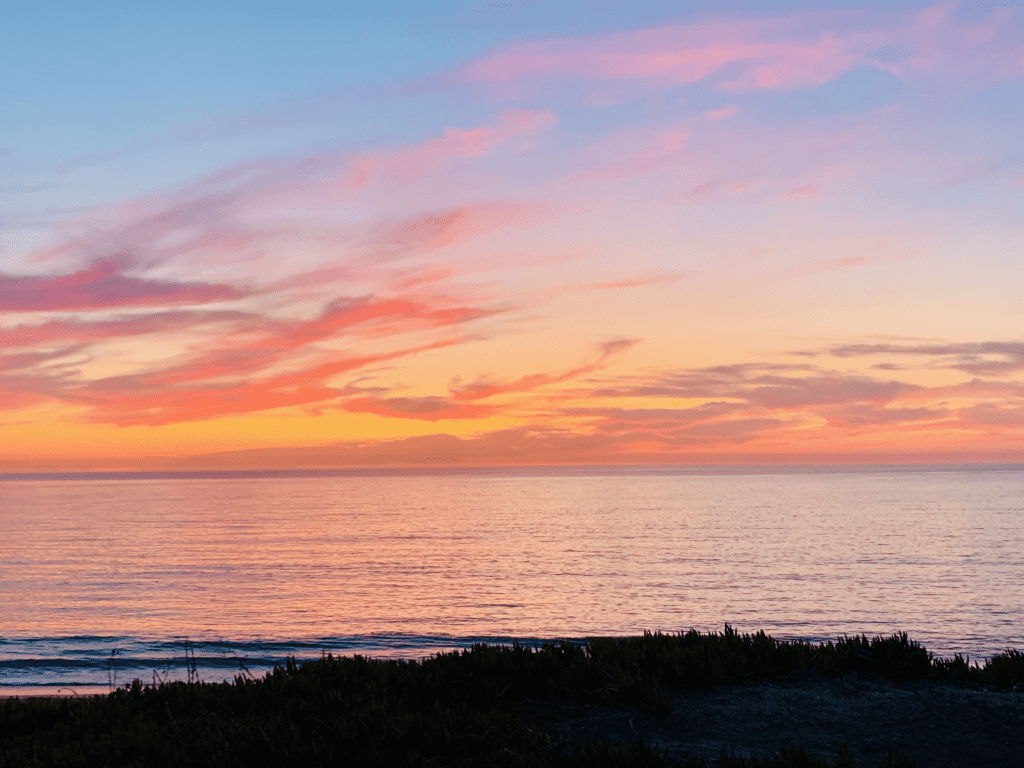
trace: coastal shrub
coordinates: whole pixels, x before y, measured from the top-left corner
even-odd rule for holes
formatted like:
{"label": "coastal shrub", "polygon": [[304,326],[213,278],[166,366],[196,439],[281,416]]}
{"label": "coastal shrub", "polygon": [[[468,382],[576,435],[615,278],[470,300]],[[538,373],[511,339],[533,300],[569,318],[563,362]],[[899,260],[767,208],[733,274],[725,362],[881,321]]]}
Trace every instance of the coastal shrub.
{"label": "coastal shrub", "polygon": [[[784,747],[776,754],[766,758],[751,757],[745,758],[727,754],[724,749],[718,761],[718,768],[857,768],[857,764],[845,743],[836,746],[834,759],[823,758],[804,748],[788,745]],[[915,762],[901,753],[893,753],[877,768],[915,768]]]}
{"label": "coastal shrub", "polygon": [[[595,638],[586,643],[556,642],[534,648],[519,644],[492,646],[483,644],[417,661],[325,656],[300,664],[294,658],[260,678],[240,675],[227,683],[171,682],[143,686],[138,680],[105,696],[46,699],[0,699],[0,766],[231,766],[360,764],[390,766],[491,765],[495,766],[612,765],[664,765],[666,757],[653,746],[604,742],[570,748],[554,741],[531,721],[543,702],[562,701],[635,706],[651,715],[669,714],[671,690],[792,676],[855,674],[902,679],[942,680],[966,685],[1007,688],[1024,685],[1024,654],[1010,650],[979,666],[959,657],[939,661],[903,633],[887,638],[853,637],[827,643],[776,640],[764,633],[740,634],[727,625],[723,632],[648,633],[634,638]],[[832,763],[795,748],[758,762],[724,755],[718,762],[725,768],[848,767],[848,755],[838,754]],[[887,768],[907,765],[892,757]]]}
{"label": "coastal shrub", "polygon": [[1003,688],[1024,688],[1024,653],[1011,649],[994,656],[984,665],[983,673],[986,678],[994,687]]}
{"label": "coastal shrub", "polygon": [[951,660],[937,659],[922,646],[901,632],[890,637],[853,636],[817,644],[801,640],[777,640],[763,633],[740,634],[727,624],[722,633],[692,631],[675,634],[649,633],[637,637],[593,639],[584,647],[594,665],[592,674],[602,674],[615,683],[615,689],[629,691],[635,701],[651,700],[651,688],[678,688],[748,682],[774,677],[809,674],[838,675],[853,673],[873,675],[895,680],[934,680],[998,688],[1024,687],[1024,654],[1013,649],[994,656],[982,666],[971,665],[958,654]]}

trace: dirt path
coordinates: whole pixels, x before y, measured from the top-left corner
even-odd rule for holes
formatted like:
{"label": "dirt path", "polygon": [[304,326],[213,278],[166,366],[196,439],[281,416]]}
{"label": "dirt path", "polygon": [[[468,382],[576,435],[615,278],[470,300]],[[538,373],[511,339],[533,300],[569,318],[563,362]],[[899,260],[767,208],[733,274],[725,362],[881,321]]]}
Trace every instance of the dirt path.
{"label": "dirt path", "polygon": [[765,683],[692,691],[673,695],[671,716],[662,720],[643,716],[631,709],[599,706],[541,705],[523,712],[549,733],[555,741],[564,744],[602,739],[628,741],[638,737],[667,751],[671,759],[679,759],[689,752],[715,759],[723,748],[742,756],[769,755],[786,742],[807,747],[825,756],[833,756],[836,743],[845,742],[858,762],[880,763],[891,749],[901,751],[913,758],[920,768],[967,768],[977,766],[1024,768],[1024,692],[977,691],[936,683],[898,683],[851,677]]}

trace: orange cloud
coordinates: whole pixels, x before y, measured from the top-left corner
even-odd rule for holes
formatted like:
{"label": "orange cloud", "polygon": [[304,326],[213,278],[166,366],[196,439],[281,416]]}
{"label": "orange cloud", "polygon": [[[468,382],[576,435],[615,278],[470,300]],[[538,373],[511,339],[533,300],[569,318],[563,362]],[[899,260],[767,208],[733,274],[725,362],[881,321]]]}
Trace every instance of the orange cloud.
{"label": "orange cloud", "polygon": [[[344,393],[326,383],[331,376],[428,350],[460,343],[467,338],[444,331],[494,315],[499,310],[474,307],[437,297],[431,301],[401,297],[383,298],[335,299],[310,320],[288,321],[251,313],[224,311],[188,311],[152,313],[97,321],[64,319],[0,330],[0,348],[27,350],[16,354],[0,354],[0,390],[6,393],[0,408],[11,409],[46,400],[89,406],[88,420],[121,424],[165,424],[339,399]],[[184,334],[198,334],[204,341],[156,368],[104,378],[83,378],[80,369],[91,345],[115,339],[169,331]],[[418,331],[443,331],[440,339],[391,352],[350,356],[319,350],[316,343],[347,336],[366,340]],[[282,367],[299,369],[299,373],[274,373]],[[310,367],[310,359],[334,359]],[[54,350],[53,341],[63,342]]]}
{"label": "orange cloud", "polygon": [[454,400],[471,401],[488,398],[500,394],[532,391],[546,385],[564,382],[605,367],[609,358],[637,344],[636,340],[622,339],[601,344],[600,355],[596,361],[555,374],[533,374],[508,382],[494,382],[482,380],[469,384],[462,384],[460,380],[452,381],[451,392]]}
{"label": "orange cloud", "polygon": [[601,463],[612,440],[602,435],[583,435],[539,425],[532,425],[489,432],[476,437],[462,438],[446,434],[438,434],[393,440],[355,441],[320,447],[290,449],[286,452],[274,448],[248,451],[232,451],[193,457],[176,463],[180,466],[225,467],[279,466],[328,467],[351,466],[410,466],[415,467],[448,466],[461,464],[478,465]]}
{"label": "orange cloud", "polygon": [[245,355],[211,361],[207,366],[198,370],[186,365],[173,370],[130,376],[112,377],[65,389],[60,394],[65,401],[89,405],[89,421],[121,426],[140,425],[150,426],[211,419],[228,415],[249,413],[284,407],[339,402],[345,391],[327,383],[331,377],[385,361],[392,361],[421,352],[455,344],[459,340],[447,340],[375,355],[344,357],[315,365],[298,371],[257,379],[251,378],[225,382],[209,381],[230,372],[238,374],[240,369],[255,368],[268,362],[255,354],[256,361]]}
{"label": "orange cloud", "polygon": [[[952,386],[928,387],[800,363],[761,362],[669,370],[631,375],[588,377],[586,386],[552,392],[544,399],[548,409],[522,425],[462,437],[446,434],[344,442],[335,445],[284,450],[271,448],[192,457],[182,465],[207,467],[248,466],[379,466],[394,465],[581,464],[684,463],[696,461],[826,461],[961,460],[969,456],[1011,456],[1024,450],[1024,382],[988,382],[977,378]],[[621,340],[603,345],[595,361],[560,372],[522,377],[513,381],[453,387],[452,396],[391,396],[386,389],[330,385],[331,375],[364,367],[370,362],[417,353],[421,348],[399,350],[389,355],[331,360],[290,373],[202,388],[151,380],[108,379],[80,392],[83,403],[92,398],[93,417],[120,418],[124,424],[156,424],[292,405],[305,405],[421,422],[481,418],[522,407],[485,405],[477,401],[499,394],[530,393],[547,385],[594,373],[633,342]],[[888,354],[902,345],[885,343],[836,347],[836,357]],[[908,345],[937,360],[966,351],[961,344]],[[43,361],[13,355],[6,369],[0,364],[0,383]],[[1013,342],[978,343],[986,353],[1011,354],[1018,350]]]}
{"label": "orange cloud", "polygon": [[760,30],[753,25],[738,25],[720,22],[697,26],[679,26],[609,34],[589,38],[555,40],[524,44],[471,63],[457,71],[453,77],[462,81],[499,83],[525,78],[564,76],[604,79],[654,80],[673,85],[700,81],[732,64],[741,63],[747,68],[743,75],[722,86],[732,90],[745,90],[753,88],[794,88],[820,84],[851,68],[858,62],[858,52],[829,33],[812,42],[793,39],[782,41],[756,40],[780,25],[768,23]]}

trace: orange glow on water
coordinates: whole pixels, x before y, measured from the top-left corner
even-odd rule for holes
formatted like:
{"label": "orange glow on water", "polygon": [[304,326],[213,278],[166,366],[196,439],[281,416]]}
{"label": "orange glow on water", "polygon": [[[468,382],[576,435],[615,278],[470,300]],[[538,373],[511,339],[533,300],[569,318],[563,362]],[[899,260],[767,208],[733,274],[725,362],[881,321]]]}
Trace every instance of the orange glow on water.
{"label": "orange glow on water", "polygon": [[522,470],[353,474],[340,476],[206,477],[199,474],[142,478],[0,480],[6,563],[5,638],[91,637],[296,640],[387,634],[432,637],[573,637],[718,628],[723,621],[784,636],[834,637],[845,632],[875,634],[907,629],[937,652],[951,652],[950,643],[974,642],[954,650],[989,653],[1023,641],[1007,633],[1004,606],[1019,603],[1022,582],[998,553],[1019,551],[1024,535],[1019,510],[1021,473],[958,467],[947,472],[915,471],[683,473],[661,470]]}

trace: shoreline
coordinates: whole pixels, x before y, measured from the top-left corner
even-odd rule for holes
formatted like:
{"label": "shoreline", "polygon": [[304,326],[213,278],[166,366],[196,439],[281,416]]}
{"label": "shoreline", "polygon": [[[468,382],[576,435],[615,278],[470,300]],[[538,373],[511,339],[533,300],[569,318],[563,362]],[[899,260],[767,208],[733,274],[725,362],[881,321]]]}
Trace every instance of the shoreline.
{"label": "shoreline", "polygon": [[109,686],[99,685],[51,686],[45,685],[37,686],[0,686],[0,700],[16,698],[79,698],[93,696],[108,696],[112,691]]}
{"label": "shoreline", "polygon": [[[974,764],[1019,766],[1024,758],[1024,654],[1011,650],[978,666],[961,658],[937,659],[905,635],[845,638],[825,643],[777,640],[763,633],[739,634],[727,625],[725,631],[592,639],[587,644],[549,643],[540,647],[479,645],[419,661],[376,660],[358,656],[329,656],[300,664],[292,660],[262,677],[239,675],[231,683],[202,683],[194,669],[187,682],[166,682],[153,686],[136,681],[105,695],[8,698],[0,700],[0,764],[19,764],[17,756],[32,754],[39,765],[254,765],[307,764],[331,753],[353,764],[396,765],[662,766],[711,767],[723,750],[738,757],[730,766],[755,768],[754,758],[776,755],[775,768],[884,765],[942,768]],[[110,763],[110,749],[124,758]]]}
{"label": "shoreline", "polygon": [[[439,654],[457,653],[482,644],[497,647],[518,645],[538,649],[548,644],[566,642],[582,646],[594,641],[631,641],[642,635],[508,636],[500,635],[464,636],[377,632],[357,635],[300,637],[289,641],[279,637],[227,639],[220,636],[193,638],[174,636],[163,639],[153,637],[84,635],[0,638],[0,689],[0,699],[15,697],[51,697],[103,695],[138,678],[144,686],[159,681],[187,681],[190,666],[207,683],[231,682],[239,674],[262,676],[293,659],[299,664],[317,660],[330,653],[337,658],[356,655],[375,661],[423,662]],[[935,638],[929,635],[928,641],[908,641],[925,649],[925,654],[937,665],[964,664],[983,667],[995,658],[1018,652],[1008,649],[1020,643],[991,642],[983,649],[969,647],[959,652],[967,643],[956,642],[955,636]],[[813,646],[866,637],[866,633],[825,635],[783,633],[769,635],[774,641],[789,645]],[[928,649],[931,642],[940,642],[941,651],[934,654]],[[692,629],[686,632],[713,635],[715,630]],[[654,635],[673,635],[672,631],[653,630]],[[870,636],[884,637],[884,630]]]}

